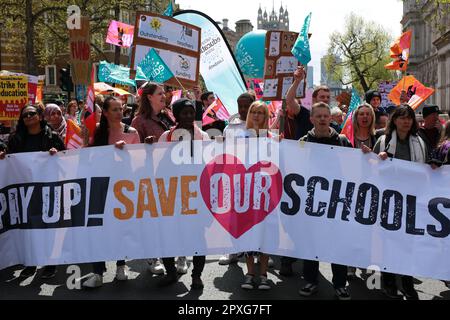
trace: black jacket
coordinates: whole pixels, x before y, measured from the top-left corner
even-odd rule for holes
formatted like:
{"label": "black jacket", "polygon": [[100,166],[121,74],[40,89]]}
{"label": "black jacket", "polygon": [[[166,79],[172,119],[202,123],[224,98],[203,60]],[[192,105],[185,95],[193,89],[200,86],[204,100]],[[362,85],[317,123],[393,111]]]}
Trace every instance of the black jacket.
{"label": "black jacket", "polygon": [[346,147],[352,148],[352,146],[348,139],[344,136],[343,135],[339,135],[333,128],[330,128],[331,132],[329,137],[319,138],[317,138],[315,134],[315,130],[313,129],[309,131],[307,135],[300,139],[300,141],[330,145]]}
{"label": "black jacket", "polygon": [[[57,133],[52,131],[47,124],[41,132],[42,139],[41,142],[40,151],[49,151],[52,147],[59,151],[66,150],[64,143],[58,135]],[[27,135],[22,135],[15,133],[10,135],[8,143],[7,153],[11,154],[16,153],[28,152],[31,150],[26,150],[26,141]]]}
{"label": "black jacket", "polygon": [[296,134],[295,138],[296,140],[300,139],[308,133],[309,131],[313,129],[313,126],[310,120],[310,111],[302,106],[301,107],[299,114],[295,117],[296,128],[295,126],[295,134]]}

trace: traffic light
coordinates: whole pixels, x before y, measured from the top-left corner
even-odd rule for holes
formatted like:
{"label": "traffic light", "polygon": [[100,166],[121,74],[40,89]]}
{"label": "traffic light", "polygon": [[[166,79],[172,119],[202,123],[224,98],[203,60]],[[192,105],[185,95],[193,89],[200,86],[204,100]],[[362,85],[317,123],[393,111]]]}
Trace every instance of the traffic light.
{"label": "traffic light", "polygon": [[72,92],[74,88],[71,75],[70,74],[70,66],[69,64],[67,68],[62,68],[59,70],[60,74],[60,86],[61,90],[68,92]]}

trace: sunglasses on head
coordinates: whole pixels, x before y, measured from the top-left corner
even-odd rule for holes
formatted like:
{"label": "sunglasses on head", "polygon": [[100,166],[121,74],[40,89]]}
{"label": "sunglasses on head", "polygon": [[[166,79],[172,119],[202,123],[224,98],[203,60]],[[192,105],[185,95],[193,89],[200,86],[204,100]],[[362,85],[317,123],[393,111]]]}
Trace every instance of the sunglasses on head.
{"label": "sunglasses on head", "polygon": [[23,118],[31,118],[37,115],[37,112],[35,111],[29,111],[31,112],[27,112],[22,115]]}

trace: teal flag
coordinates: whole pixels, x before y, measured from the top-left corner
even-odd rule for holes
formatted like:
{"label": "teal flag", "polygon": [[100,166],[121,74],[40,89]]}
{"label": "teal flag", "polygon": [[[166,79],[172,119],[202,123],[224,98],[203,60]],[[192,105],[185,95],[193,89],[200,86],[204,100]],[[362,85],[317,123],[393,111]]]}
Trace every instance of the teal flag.
{"label": "teal flag", "polygon": [[309,36],[308,36],[312,12],[305,19],[304,24],[292,50],[292,54],[296,57],[301,64],[305,66],[311,61],[311,55],[309,41]]}
{"label": "teal flag", "polygon": [[[101,61],[99,65],[98,76],[99,80],[102,82],[114,83],[117,84],[131,86],[136,86],[135,80],[130,79],[130,68],[113,64],[114,63],[109,63],[105,61]],[[137,68],[136,80],[148,80],[140,68]]]}
{"label": "teal flag", "polygon": [[172,2],[172,0],[170,0],[168,6],[163,14],[165,16],[167,16],[172,17],[173,15],[174,10]]}
{"label": "teal flag", "polygon": [[355,88],[352,89],[352,94],[350,103],[345,121],[342,123],[341,127],[343,127],[346,122],[348,117],[357,109],[361,102],[359,94]]}
{"label": "teal flag", "polygon": [[158,83],[163,83],[167,81],[174,76],[174,75],[167,65],[164,62],[153,47],[147,54],[143,60],[139,63],[138,67],[140,67],[146,78],[151,81]]}

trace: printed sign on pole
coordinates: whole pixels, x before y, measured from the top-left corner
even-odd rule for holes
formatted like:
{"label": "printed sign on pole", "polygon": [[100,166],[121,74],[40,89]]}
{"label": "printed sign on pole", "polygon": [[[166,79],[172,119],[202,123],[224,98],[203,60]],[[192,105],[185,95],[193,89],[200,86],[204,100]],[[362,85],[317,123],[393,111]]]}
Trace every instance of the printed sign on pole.
{"label": "printed sign on pole", "polygon": [[19,120],[20,111],[28,102],[28,81],[27,76],[0,76],[0,120]]}
{"label": "printed sign on pole", "polygon": [[[158,51],[159,55],[172,72],[178,79],[184,87],[191,88],[197,84],[199,79],[199,67],[201,35],[201,29],[193,25],[169,17],[147,12],[137,12],[130,69],[132,78],[135,76],[137,67],[152,48]],[[178,81],[174,78],[167,81],[167,84],[177,87],[179,86]]]}
{"label": "printed sign on pole", "polygon": [[90,85],[90,70],[92,66],[90,56],[90,34],[89,17],[81,17],[81,29],[69,29],[69,40],[71,61],[72,71],[72,80],[74,85],[83,85],[87,86]]}
{"label": "printed sign on pole", "polygon": [[[263,100],[270,101],[275,101],[284,100],[286,97],[286,93],[294,81],[293,73],[295,72],[300,64],[296,57],[294,57],[291,51],[298,37],[298,33],[293,32],[275,31],[268,31],[266,35],[266,46],[264,80],[264,93]],[[304,98],[306,89],[306,76],[300,85],[296,93],[296,98]]]}
{"label": "printed sign on pole", "polygon": [[108,30],[106,42],[117,46],[124,47],[131,47],[133,41],[134,31],[134,26],[123,23],[118,21],[112,20],[110,23]]}

